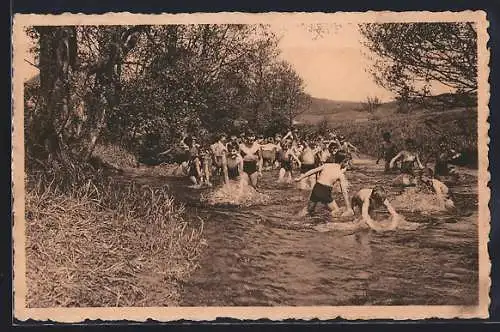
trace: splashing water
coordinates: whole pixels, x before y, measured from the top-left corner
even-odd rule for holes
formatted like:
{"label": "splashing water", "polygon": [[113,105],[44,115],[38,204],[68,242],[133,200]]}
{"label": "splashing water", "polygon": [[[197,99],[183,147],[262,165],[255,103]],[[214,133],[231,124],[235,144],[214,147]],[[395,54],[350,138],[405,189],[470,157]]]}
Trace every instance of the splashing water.
{"label": "splashing water", "polygon": [[426,193],[421,191],[417,188],[407,188],[402,194],[395,197],[390,203],[398,210],[406,210],[410,212],[441,212],[446,210],[446,208],[443,200],[440,200],[436,194],[432,193]]}
{"label": "splashing water", "polygon": [[272,199],[269,195],[259,192],[249,185],[242,183],[230,183],[207,193],[203,193],[201,196],[201,201],[209,205],[225,205],[246,206],[267,204]]}

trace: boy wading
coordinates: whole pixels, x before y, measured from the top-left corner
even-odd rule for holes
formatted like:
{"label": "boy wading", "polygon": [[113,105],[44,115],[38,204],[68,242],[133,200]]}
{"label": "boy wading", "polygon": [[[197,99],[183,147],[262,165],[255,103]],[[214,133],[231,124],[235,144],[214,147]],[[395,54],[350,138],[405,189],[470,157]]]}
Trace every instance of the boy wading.
{"label": "boy wading", "polygon": [[317,204],[320,203],[325,204],[330,211],[332,215],[337,215],[340,209],[332,196],[333,186],[335,183],[339,182],[346,206],[346,209],[342,215],[343,216],[350,216],[354,215],[349,198],[347,190],[348,183],[345,174],[347,164],[330,163],[326,163],[307,172],[296,179],[296,181],[300,181],[304,178],[319,173],[318,179],[314,186],[310,196],[308,206],[301,211],[300,215],[313,214]]}

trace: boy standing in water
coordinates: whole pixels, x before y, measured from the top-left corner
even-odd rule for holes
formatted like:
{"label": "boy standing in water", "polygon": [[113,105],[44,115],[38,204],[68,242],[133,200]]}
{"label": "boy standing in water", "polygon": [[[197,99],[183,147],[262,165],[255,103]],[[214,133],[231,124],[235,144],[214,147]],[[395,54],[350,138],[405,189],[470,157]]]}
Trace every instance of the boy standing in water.
{"label": "boy standing in water", "polygon": [[280,159],[281,166],[279,172],[278,183],[291,182],[293,165],[294,160],[300,167],[301,163],[299,159],[293,152],[291,148],[291,143],[285,143],[284,147],[283,145],[282,155]]}
{"label": "boy standing in water", "polygon": [[458,153],[454,150],[449,147],[446,138],[442,137],[440,140],[439,145],[439,149],[436,155],[435,160],[434,174],[438,177],[443,176],[456,176],[458,175],[454,167],[450,165],[450,163],[460,157],[460,153]]}
{"label": "boy standing in water", "polygon": [[342,135],[341,135],[338,140],[340,144],[338,153],[345,155],[346,161],[348,165],[348,168],[352,168],[352,155],[351,150],[357,153],[359,153],[359,152],[358,148],[346,140],[346,138]]}
{"label": "boy standing in water", "polygon": [[260,145],[256,142],[255,138],[255,134],[250,130],[246,135],[246,141],[239,146],[240,154],[243,158],[243,176],[247,182],[257,189],[258,180],[262,173],[262,165],[263,163],[261,149]]}
{"label": "boy standing in water", "polygon": [[192,184],[191,188],[198,188],[201,186],[202,180],[202,165],[200,157],[198,152],[197,151],[193,151],[191,155],[189,163],[188,176]]}
{"label": "boy standing in water", "polygon": [[391,168],[390,163],[392,159],[396,154],[396,148],[395,144],[391,142],[391,136],[390,132],[384,132],[382,136],[383,137],[383,141],[380,148],[379,157],[376,162],[377,165],[382,158],[385,162],[385,172],[389,172]]}
{"label": "boy standing in water", "polygon": [[210,147],[213,157],[216,168],[219,175],[223,175],[224,181],[227,184],[228,180],[226,161],[226,155],[227,151],[226,140],[227,137],[225,133],[218,134],[218,141],[211,145]]}
{"label": "boy standing in water", "polygon": [[269,137],[266,142],[261,144],[261,148],[264,165],[262,165],[268,168],[268,169],[272,169],[275,163],[278,150],[278,146],[275,143],[273,138]]}
{"label": "boy standing in water", "polygon": [[[310,170],[314,169],[318,166],[316,163],[316,155],[317,151],[314,148],[313,144],[303,141],[304,148],[299,155],[300,163],[300,170],[301,174],[305,174]],[[304,177],[299,183],[299,189],[310,189],[314,186],[315,182],[315,177]]]}
{"label": "boy standing in water", "polygon": [[239,153],[239,148],[238,144],[234,143],[230,143],[228,146],[227,167],[228,175],[228,179],[237,181],[242,180],[243,166],[243,159]]}
{"label": "boy standing in water", "polygon": [[205,185],[209,186],[211,188],[212,184],[210,180],[212,171],[212,157],[210,151],[208,147],[203,147],[200,151],[200,158],[202,171],[202,175],[201,179],[200,184],[205,183]]}
{"label": "boy standing in water", "polygon": [[345,173],[348,165],[338,159],[334,163],[328,162],[316,168],[310,170],[294,180],[298,182],[304,178],[319,173],[319,176],[312,190],[307,207],[303,209],[300,215],[313,214],[317,204],[321,203],[325,204],[333,216],[337,215],[339,208],[332,196],[333,185],[339,182],[346,206],[346,210],[341,216],[352,216],[354,215],[349,198],[348,191],[347,192],[348,182]]}

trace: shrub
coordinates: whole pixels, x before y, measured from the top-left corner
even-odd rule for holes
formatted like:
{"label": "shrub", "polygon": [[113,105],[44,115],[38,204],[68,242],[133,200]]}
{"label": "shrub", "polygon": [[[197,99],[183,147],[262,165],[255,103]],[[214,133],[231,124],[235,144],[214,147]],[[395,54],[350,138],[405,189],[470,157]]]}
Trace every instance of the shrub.
{"label": "shrub", "polygon": [[99,158],[103,161],[119,169],[132,168],[137,166],[137,160],[133,154],[121,147],[116,145],[108,144],[97,144],[93,152],[93,155]]}
{"label": "shrub", "polygon": [[453,112],[438,114],[423,115],[416,117],[400,117],[381,120],[374,120],[363,123],[349,122],[337,123],[331,126],[344,135],[364,153],[373,156],[377,156],[379,145],[382,133],[387,131],[392,133],[392,140],[400,150],[404,147],[404,140],[407,138],[413,138],[417,143],[423,157],[423,163],[427,160],[432,160],[438,146],[438,140],[443,137],[447,138],[448,142],[452,142],[454,148],[458,151],[465,152],[471,156],[466,163],[469,166],[475,166],[477,159],[472,157],[477,154],[477,112],[471,111],[465,111],[461,112]]}

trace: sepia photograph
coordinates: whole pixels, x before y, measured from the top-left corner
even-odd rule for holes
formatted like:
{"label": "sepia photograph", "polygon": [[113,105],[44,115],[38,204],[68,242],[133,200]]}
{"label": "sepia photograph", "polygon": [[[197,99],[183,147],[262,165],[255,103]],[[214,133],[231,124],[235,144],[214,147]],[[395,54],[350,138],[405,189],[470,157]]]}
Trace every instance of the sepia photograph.
{"label": "sepia photograph", "polygon": [[408,13],[375,12],[327,14],[246,14],[242,13],[151,15],[124,14],[86,15],[15,15],[13,35],[13,75],[14,318],[78,322],[86,319],[173,320],[212,320],[218,317],[286,319],[360,319],[487,318],[490,264],[487,249],[490,216],[488,208],[488,78],[487,21],[484,12]]}

